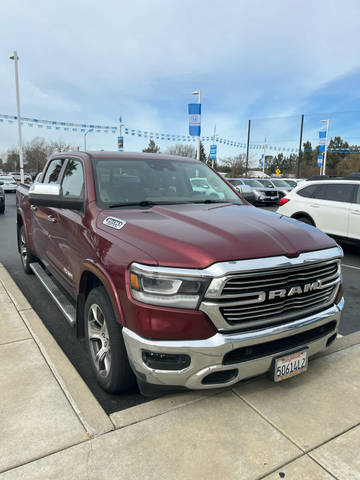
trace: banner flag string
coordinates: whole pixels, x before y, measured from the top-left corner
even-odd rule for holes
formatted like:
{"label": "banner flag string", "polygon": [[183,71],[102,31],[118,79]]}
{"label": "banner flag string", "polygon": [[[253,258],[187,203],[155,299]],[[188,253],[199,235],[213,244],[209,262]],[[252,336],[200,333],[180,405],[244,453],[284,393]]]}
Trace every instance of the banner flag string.
{"label": "banner flag string", "polygon": [[[36,118],[21,117],[21,124],[29,127],[50,130],[62,130],[67,132],[84,133],[89,130],[95,133],[117,134],[119,127],[112,125],[100,125],[84,123],[78,123],[40,119]],[[124,134],[130,136],[163,141],[182,142],[195,142],[197,138],[189,135],[153,132],[149,131],[136,129],[124,126]],[[215,136],[215,142],[222,145],[243,149],[246,149],[247,143]],[[360,153],[360,147],[355,146],[346,148],[338,147],[328,147],[327,151],[342,154]],[[298,153],[298,148],[285,147],[267,144],[267,149],[273,152],[286,153]],[[0,124],[14,124],[17,120],[17,116],[0,114]],[[250,150],[263,150],[264,144],[249,144]],[[201,141],[205,143],[212,142],[212,136],[201,136]],[[302,151],[307,152],[311,151],[309,148]]]}

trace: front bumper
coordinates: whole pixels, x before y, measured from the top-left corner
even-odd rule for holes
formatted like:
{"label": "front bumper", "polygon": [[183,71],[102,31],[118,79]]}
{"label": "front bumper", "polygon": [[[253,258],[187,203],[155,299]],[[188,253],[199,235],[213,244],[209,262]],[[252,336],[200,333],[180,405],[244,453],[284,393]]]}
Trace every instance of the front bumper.
{"label": "front bumper", "polygon": [[[261,356],[252,360],[244,361],[237,363],[223,363],[224,356],[234,350],[245,347],[249,347],[294,336],[331,323],[332,330],[300,344],[295,348],[308,347],[309,357],[325,349],[329,339],[334,339],[336,335],[344,300],[342,299],[338,305],[334,305],[323,311],[307,317],[269,328],[239,333],[216,334],[210,338],[203,340],[173,341],[149,340],[141,337],[127,328],[123,328],[123,335],[130,363],[137,377],[143,382],[158,386],[184,387],[190,389],[207,389],[233,385],[241,380],[266,373],[271,367],[273,359],[294,350],[294,346],[282,349],[273,354]],[[181,370],[161,370],[150,368],[143,361],[142,354],[144,350],[156,353],[187,355],[192,359],[189,366]],[[233,377],[223,382],[203,383],[204,379],[215,372],[225,372],[230,370],[238,372]]]}

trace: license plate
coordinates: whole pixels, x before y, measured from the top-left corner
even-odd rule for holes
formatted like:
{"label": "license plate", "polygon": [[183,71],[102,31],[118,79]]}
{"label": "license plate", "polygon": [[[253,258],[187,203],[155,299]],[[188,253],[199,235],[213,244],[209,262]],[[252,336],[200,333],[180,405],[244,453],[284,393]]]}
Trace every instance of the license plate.
{"label": "license plate", "polygon": [[307,350],[301,350],[276,359],[275,358],[273,373],[273,381],[278,382],[297,375],[302,373],[306,371],[308,366],[308,354]]}

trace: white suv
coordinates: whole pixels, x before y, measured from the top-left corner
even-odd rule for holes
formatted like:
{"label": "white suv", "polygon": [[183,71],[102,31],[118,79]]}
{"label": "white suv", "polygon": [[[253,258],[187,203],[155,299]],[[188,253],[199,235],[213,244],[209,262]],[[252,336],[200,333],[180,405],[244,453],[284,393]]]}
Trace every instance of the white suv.
{"label": "white suv", "polygon": [[325,178],[320,180],[307,181],[300,184],[280,200],[280,206],[276,212],[285,215],[315,226],[327,233],[343,239],[356,240],[360,240],[360,174],[336,179]]}

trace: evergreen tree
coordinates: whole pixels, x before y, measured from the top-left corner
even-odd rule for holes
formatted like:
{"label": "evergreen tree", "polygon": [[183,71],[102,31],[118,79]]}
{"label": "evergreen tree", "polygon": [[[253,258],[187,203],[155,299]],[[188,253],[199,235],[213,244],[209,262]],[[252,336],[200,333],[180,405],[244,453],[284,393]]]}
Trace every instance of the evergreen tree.
{"label": "evergreen tree", "polygon": [[156,143],[151,139],[150,139],[148,147],[142,150],[143,152],[152,153],[160,153],[160,147],[156,145]]}
{"label": "evergreen tree", "polygon": [[203,143],[200,140],[200,161],[205,162],[203,163],[207,163],[208,158],[207,157]]}

